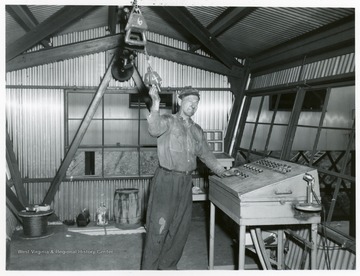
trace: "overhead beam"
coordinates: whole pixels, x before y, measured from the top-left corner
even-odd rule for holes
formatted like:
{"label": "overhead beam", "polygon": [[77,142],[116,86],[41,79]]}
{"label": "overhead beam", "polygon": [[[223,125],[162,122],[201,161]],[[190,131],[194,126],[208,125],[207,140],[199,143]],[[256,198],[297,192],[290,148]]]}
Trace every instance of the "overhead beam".
{"label": "overhead beam", "polygon": [[102,52],[113,49],[119,46],[120,34],[115,36],[109,36],[81,42],[69,44],[63,46],[55,47],[48,49],[26,53],[16,57],[10,61],[6,62],[6,70],[7,72],[41,65],[64,60],[78,57],[95,53]]}
{"label": "overhead beam", "polygon": [[231,69],[234,66],[243,67],[227,50],[216,38],[212,36],[210,32],[185,8],[181,7],[163,7],[164,10],[169,14],[182,26],[191,34],[215,57],[227,67]]}
{"label": "overhead beam", "polygon": [[305,81],[299,81],[292,83],[273,86],[269,87],[253,89],[247,90],[245,94],[253,97],[258,96],[268,95],[272,93],[277,94],[281,92],[286,92],[290,91],[295,90],[300,87],[310,87],[314,88],[328,86],[335,87],[355,85],[355,72],[349,72],[351,73],[346,73],[338,75],[323,77],[314,79],[310,79]]}
{"label": "overhead beam", "polygon": [[340,46],[332,50],[322,51],[319,53],[309,53],[305,54],[296,60],[284,62],[284,63],[270,66],[260,71],[252,72],[252,79],[258,76],[275,72],[295,67],[305,65],[303,64],[308,64],[327,59],[339,56],[348,54],[355,53],[355,44],[351,45],[345,45],[341,47]]}
{"label": "overhead beam", "polygon": [[[114,35],[66,45],[44,50],[23,54],[6,63],[6,71],[8,72],[41,65],[64,60],[105,51],[113,50],[119,46],[121,35]],[[241,69],[240,67],[228,68],[220,62],[214,59],[203,56],[153,42],[147,41],[146,49],[150,55],[172,61],[189,66],[220,74],[231,76],[238,76]]]}
{"label": "overhead beam", "polygon": [[117,6],[109,6],[108,9],[108,28],[111,35],[114,35],[116,32],[116,25],[118,20],[117,19],[118,10]]}
{"label": "overhead beam", "polygon": [[109,65],[103,78],[88,108],[81,123],[61,164],[55,176],[43,201],[43,204],[47,204],[50,205],[53,200],[56,193],[60,185],[66,174],[66,172],[70,164],[73,159],[78,148],[85,134],[87,129],[90,124],[95,113],[99,105],[109,83],[112,77],[111,70],[112,64],[114,63],[115,55],[112,55]]}
{"label": "overhead beam", "polygon": [[61,9],[27,33],[6,47],[6,61],[8,61],[32,47],[47,37],[56,33],[63,29],[67,25],[81,17],[90,11],[94,9],[94,6],[66,6]]}
{"label": "overhead beam", "polygon": [[[245,7],[229,7],[212,22],[207,26],[208,31],[210,32],[212,37],[217,37],[223,33],[228,29],[251,13],[255,11],[257,8]],[[200,48],[200,45],[194,45],[190,47],[190,51],[195,51]]]}
{"label": "overhead beam", "polygon": [[253,60],[251,67],[252,74],[272,67],[300,59],[306,55],[313,55],[322,53],[326,51],[332,51],[336,49],[345,47],[349,45],[355,45],[355,21],[354,16],[349,16],[347,18],[321,28],[313,32],[281,45],[268,50],[262,54],[256,56]]}
{"label": "overhead beam", "polygon": [[8,131],[6,131],[6,159],[10,173],[12,179],[14,184],[17,196],[22,205],[27,206],[28,206],[29,203],[26,194],[24,186],[19,168],[18,162],[13,149],[13,145],[10,138]]}
{"label": "overhead beam", "polygon": [[[33,15],[27,6],[23,5],[6,5],[6,10],[18,23],[23,29],[27,32],[36,27],[39,23],[35,17]],[[51,44],[49,39],[43,39],[42,41],[41,39],[41,44],[46,48],[51,47]]]}

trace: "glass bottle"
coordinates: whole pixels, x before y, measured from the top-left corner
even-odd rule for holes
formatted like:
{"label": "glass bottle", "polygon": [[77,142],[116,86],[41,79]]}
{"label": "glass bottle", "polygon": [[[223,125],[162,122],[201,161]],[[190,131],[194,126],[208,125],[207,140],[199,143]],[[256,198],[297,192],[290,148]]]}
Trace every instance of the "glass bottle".
{"label": "glass bottle", "polygon": [[108,210],[103,202],[102,202],[97,210],[96,215],[96,224],[101,226],[106,225],[108,224],[109,220],[109,215]]}

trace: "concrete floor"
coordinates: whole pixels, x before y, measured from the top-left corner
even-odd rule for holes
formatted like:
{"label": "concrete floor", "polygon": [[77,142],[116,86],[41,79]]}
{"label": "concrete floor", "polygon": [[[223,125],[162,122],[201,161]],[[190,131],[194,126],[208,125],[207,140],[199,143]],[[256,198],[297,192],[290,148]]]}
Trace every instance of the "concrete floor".
{"label": "concrete floor", "polygon": [[[72,232],[68,226],[62,225],[49,225],[47,229],[50,236],[45,238],[37,239],[29,239],[24,236],[22,230],[16,231],[13,236],[10,245],[9,259],[7,263],[7,270],[38,270],[42,271],[59,270],[75,271],[84,270],[139,270],[141,258],[144,235],[144,233],[90,236],[80,233]],[[208,234],[209,230],[208,207],[206,203],[196,202],[194,204],[191,231],[181,259],[178,265],[178,270],[208,270]],[[237,246],[231,233],[224,228],[221,223],[217,223],[215,230],[215,266],[235,266],[237,257]],[[257,260],[250,256],[246,259],[246,263],[253,263]]]}

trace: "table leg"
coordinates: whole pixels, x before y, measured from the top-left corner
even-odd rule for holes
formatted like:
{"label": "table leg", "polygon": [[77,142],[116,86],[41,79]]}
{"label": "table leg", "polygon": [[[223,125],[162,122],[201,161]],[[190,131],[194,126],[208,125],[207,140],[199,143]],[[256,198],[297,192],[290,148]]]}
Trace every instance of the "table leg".
{"label": "table leg", "polygon": [[240,225],[239,230],[239,250],[238,265],[238,269],[240,270],[244,270],[245,268],[245,246],[246,230],[246,226],[244,225]]}
{"label": "table leg", "polygon": [[316,270],[317,268],[317,246],[318,244],[317,240],[318,233],[318,224],[314,223],[316,224],[311,224],[311,242],[313,246],[313,247],[311,251],[311,268],[312,270]]}
{"label": "table leg", "polygon": [[283,253],[284,249],[283,232],[283,230],[278,230],[277,237],[277,266],[278,270],[282,270],[284,266],[283,267],[284,261],[284,257]]}
{"label": "table leg", "polygon": [[210,203],[210,231],[209,250],[209,269],[212,270],[214,269],[214,245],[215,227],[215,206],[211,201]]}

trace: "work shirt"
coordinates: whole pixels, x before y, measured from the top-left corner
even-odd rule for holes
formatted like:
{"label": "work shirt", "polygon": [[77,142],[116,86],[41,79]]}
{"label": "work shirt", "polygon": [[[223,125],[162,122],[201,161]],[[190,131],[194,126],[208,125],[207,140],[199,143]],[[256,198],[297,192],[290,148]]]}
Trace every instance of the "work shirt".
{"label": "work shirt", "polygon": [[157,138],[158,155],[160,166],[171,170],[184,171],[192,171],[196,169],[196,158],[198,157],[211,170],[218,175],[221,175],[225,170],[217,160],[213,153],[210,149],[205,137],[204,133],[201,127],[190,118],[187,122],[178,114],[166,114],[160,115],[160,111],[152,111],[148,117],[148,128],[150,135]]}

